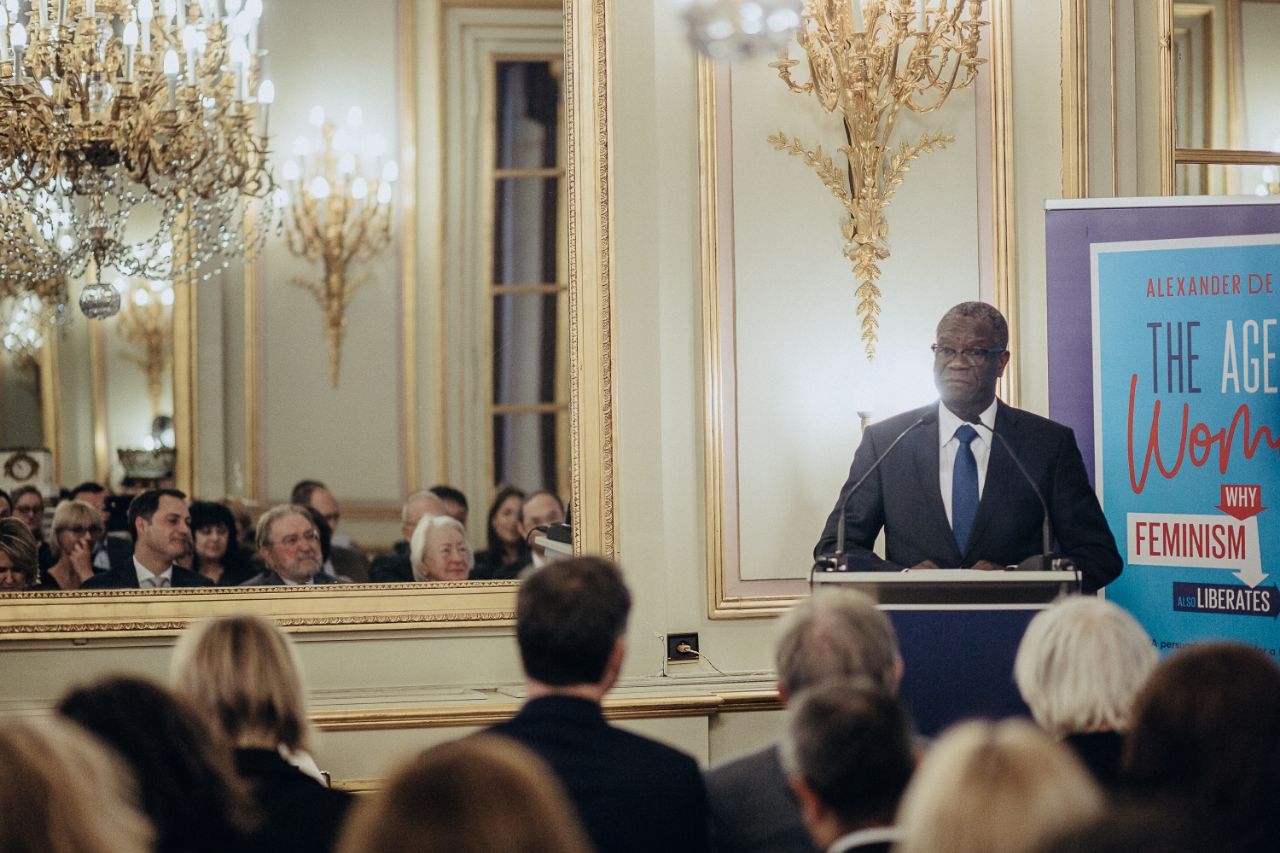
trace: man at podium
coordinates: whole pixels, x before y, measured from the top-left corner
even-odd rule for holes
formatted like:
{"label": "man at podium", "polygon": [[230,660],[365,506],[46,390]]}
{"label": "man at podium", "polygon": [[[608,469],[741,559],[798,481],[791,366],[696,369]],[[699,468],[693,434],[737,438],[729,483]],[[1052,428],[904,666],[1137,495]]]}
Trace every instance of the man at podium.
{"label": "man at podium", "polygon": [[[999,310],[982,302],[964,302],[948,310],[937,325],[933,371],[941,402],[891,417],[865,429],[847,478],[815,549],[815,558],[857,571],[952,567],[999,570],[1052,550],[1072,558],[1081,572],[1084,592],[1099,589],[1119,575],[1123,563],[1088,477],[1071,428],[1007,405],[995,398],[996,385],[1009,360],[1007,323]],[[883,527],[886,559],[879,558],[871,549]]]}

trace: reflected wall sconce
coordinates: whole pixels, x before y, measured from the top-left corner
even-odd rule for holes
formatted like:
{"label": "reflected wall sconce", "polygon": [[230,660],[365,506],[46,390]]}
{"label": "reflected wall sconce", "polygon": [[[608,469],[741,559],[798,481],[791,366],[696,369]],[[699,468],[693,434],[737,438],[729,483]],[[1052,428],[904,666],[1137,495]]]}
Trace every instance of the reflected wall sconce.
{"label": "reflected wall sconce", "polygon": [[126,287],[124,280],[117,280],[114,286],[118,292],[123,292],[123,308],[118,315],[117,332],[121,339],[132,346],[136,352],[125,353],[125,358],[137,365],[145,374],[153,419],[159,415],[165,382],[170,370],[173,346],[173,321],[172,310],[174,295],[172,283],[165,281],[136,281]]}
{"label": "reflected wall sconce", "polygon": [[825,112],[840,112],[846,143],[837,150],[841,163],[820,147],[808,148],[798,139],[780,131],[767,140],[777,149],[798,157],[815,170],[824,186],[844,205],[849,217],[842,225],[846,257],[852,262],[864,350],[869,363],[874,359],[878,335],[880,262],[889,256],[885,208],[902,181],[912,161],[953,141],[955,137],[941,132],[925,133],[916,141],[893,145],[893,130],[902,109],[925,114],[939,109],[953,91],[971,86],[983,61],[978,55],[983,0],[896,0],[806,0],[796,38],[808,56],[809,78],[803,85],[795,82],[790,71],[801,62],[790,58],[786,50],[772,66],[792,92],[814,95]]}
{"label": "reflected wall sconce", "polygon": [[[40,351],[44,347],[47,335],[69,322],[68,303],[68,292],[65,278],[60,276],[37,280],[34,284],[6,275],[0,282],[0,346],[14,355],[20,364],[31,366],[37,364]],[[16,263],[15,259],[8,258],[9,265]],[[11,267],[5,266],[6,274]]]}
{"label": "reflected wall sconce", "polygon": [[312,107],[310,121],[318,136],[298,138],[293,157],[281,168],[284,185],[277,203],[285,212],[285,237],[291,253],[323,265],[323,278],[318,281],[295,278],[291,282],[311,293],[323,311],[332,385],[336,388],[340,369],[341,348],[347,323],[346,310],[356,290],[368,280],[368,275],[350,279],[348,274],[351,263],[371,259],[389,245],[391,238],[392,187],[399,175],[396,161],[383,159],[386,141],[378,134],[358,135],[363,119],[360,107],[352,107],[343,128],[326,119],[322,107]]}
{"label": "reflected wall sconce", "polygon": [[676,5],[685,20],[690,42],[701,52],[714,60],[746,59],[760,52],[780,50],[790,41],[799,23],[803,0],[676,0]]}

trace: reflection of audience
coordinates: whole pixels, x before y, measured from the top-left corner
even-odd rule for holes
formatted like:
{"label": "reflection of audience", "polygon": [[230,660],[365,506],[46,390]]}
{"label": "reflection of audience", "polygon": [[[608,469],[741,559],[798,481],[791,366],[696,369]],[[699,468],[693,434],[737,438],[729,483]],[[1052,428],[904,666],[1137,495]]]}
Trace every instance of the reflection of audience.
{"label": "reflection of audience", "polygon": [[428,491],[438,497],[443,504],[443,513],[458,520],[465,528],[469,513],[469,507],[467,499],[464,493],[455,487],[443,484],[439,484],[431,487]]}
{"label": "reflection of audience", "polygon": [[514,579],[521,568],[529,564],[528,548],[520,529],[520,509],[525,498],[525,492],[510,486],[506,486],[497,492],[488,512],[486,529],[487,545],[486,549],[475,555],[476,566],[472,574],[472,579],[489,580]]}
{"label": "reflection of audience", "polygon": [[26,525],[17,518],[0,518],[0,592],[20,592],[33,588],[36,584],[38,569],[37,544]]}
{"label": "reflection of audience", "polygon": [[414,580],[421,582],[440,581],[454,581],[467,579],[473,565],[472,553],[461,524],[450,516],[425,516],[419,522],[411,538],[411,558],[414,569]]}
{"label": "reflection of audience", "polygon": [[789,716],[782,748],[783,761],[812,839],[823,849],[869,853],[888,853],[898,835],[893,822],[898,802],[912,774],[914,763],[911,725],[900,701],[867,679],[833,679],[800,693]]}
{"label": "reflection of audience", "polygon": [[1118,781],[1124,731],[1128,729],[1133,700],[1158,658],[1150,637],[1130,614],[1112,602],[1092,596],[1073,596],[1061,600],[1033,617],[1022,639],[1014,665],[1014,678],[1038,725],[1073,748],[1103,785],[1112,789]]}
{"label": "reflection of audience", "polygon": [[141,787],[141,804],[156,828],[156,853],[211,853],[239,849],[250,820],[246,793],[232,771],[230,749],[192,705],[160,687],[142,679],[118,677],[72,691],[59,703],[58,713],[90,732],[117,752],[132,770]]}
{"label": "reflection of audience", "polygon": [[322,572],[323,554],[322,546],[323,522],[315,519],[310,509],[298,505],[279,505],[267,511],[259,520],[257,530],[258,552],[266,567],[263,571],[244,582],[241,586],[292,586],[338,583],[335,578]]}
{"label": "reflection of audience", "polygon": [[369,580],[376,583],[413,582],[413,563],[410,553],[410,539],[422,517],[446,515],[444,501],[431,491],[421,491],[408,495],[402,507],[401,541],[394,543],[392,553],[380,555],[374,558],[370,565]]}
{"label": "reflection of audience", "polygon": [[1160,662],[1135,700],[1132,724],[1125,748],[1122,777],[1135,794],[1169,800],[1215,834],[1221,851],[1280,851],[1280,810],[1275,807],[1276,792],[1280,790],[1280,670],[1273,659],[1257,647],[1217,641],[1182,649]]}
{"label": "reflection of audience", "polygon": [[901,841],[895,853],[1029,853],[1059,834],[1086,823],[1102,813],[1104,799],[1100,789],[1075,754],[1026,720],[1010,719],[998,723],[964,722],[945,732],[926,754],[903,798],[897,820]]}
{"label": "reflection of audience", "polygon": [[24,485],[15,489],[12,494],[13,507],[12,515],[25,523],[38,544],[38,555],[39,567],[43,571],[53,564],[56,560],[51,548],[45,540],[44,527],[45,502],[42,493],[33,485]]}
{"label": "reflection of audience", "polygon": [[200,501],[190,503],[191,527],[193,538],[193,558],[192,569],[219,586],[236,586],[250,579],[254,574],[240,552],[239,544],[235,536],[236,522],[230,509],[219,503]]}
{"label": "reflection of audience", "polygon": [[8,518],[12,515],[13,503],[11,496],[4,490],[0,488],[0,519]]}
{"label": "reflection of audience", "polygon": [[52,528],[53,550],[56,562],[44,571],[40,588],[49,591],[75,591],[96,573],[92,558],[94,543],[101,534],[103,528],[99,512],[89,503],[76,500],[68,500],[60,503],[55,509]]}
{"label": "reflection of audience", "polygon": [[533,492],[526,497],[521,507],[520,526],[522,536],[530,548],[531,565],[536,568],[549,562],[544,547],[535,543],[535,539],[544,535],[550,525],[564,522],[566,517],[563,504],[559,497],[550,491],[543,490]]}
{"label": "reflection of audience", "polygon": [[320,517],[329,537],[323,567],[324,573],[331,576],[338,575],[356,582],[366,582],[369,578],[369,561],[347,534],[337,531],[341,516],[338,503],[331,491],[322,482],[315,480],[303,480],[295,485],[291,494],[291,503],[313,509]]}
{"label": "reflection of audience", "polygon": [[301,674],[290,642],[272,623],[258,616],[244,615],[211,620],[192,627],[179,639],[170,667],[175,690],[188,698],[211,719],[235,750],[235,766],[240,776],[250,784],[262,821],[253,838],[259,850],[327,851],[333,847],[350,802],[350,794],[325,787],[306,749],[309,733]]}
{"label": "reflection of audience", "polygon": [[138,804],[135,781],[117,756],[86,732],[69,722],[48,719],[38,724],[10,717],[0,725],[0,781],[0,849],[20,853],[153,853],[153,829]]}
{"label": "reflection of audience", "polygon": [[128,521],[134,541],[134,554],[130,564],[115,566],[109,571],[98,573],[84,582],[83,589],[123,589],[213,586],[212,581],[175,563],[189,554],[191,545],[190,520],[185,493],[174,489],[146,490],[133,498],[128,510]]}
{"label": "reflection of audience", "polygon": [[86,481],[76,486],[69,495],[71,500],[86,502],[96,509],[101,519],[101,531],[95,538],[93,543],[92,562],[95,571],[104,571],[118,565],[127,564],[132,554],[132,544],[126,539],[109,534],[113,527],[108,498],[108,490],[100,484],[92,481]]}
{"label": "reflection of audience", "polygon": [[477,735],[429,749],[395,772],[384,791],[358,806],[343,836],[342,853],[588,853],[590,848],[566,795],[547,765],[532,752],[512,742],[485,735]]}

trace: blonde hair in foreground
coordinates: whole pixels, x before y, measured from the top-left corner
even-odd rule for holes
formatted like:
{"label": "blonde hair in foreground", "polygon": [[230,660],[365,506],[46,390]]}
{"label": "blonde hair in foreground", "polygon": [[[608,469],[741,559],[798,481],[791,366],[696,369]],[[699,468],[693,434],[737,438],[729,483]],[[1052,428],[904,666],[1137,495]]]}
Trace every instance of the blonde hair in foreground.
{"label": "blonde hair in foreground", "polygon": [[393,773],[385,790],[361,801],[347,823],[338,853],[589,853],[590,848],[575,812],[554,775],[542,760],[517,742],[491,735],[476,735],[428,749]]}
{"label": "blonde hair in foreground", "polygon": [[997,722],[963,722],[944,733],[927,754],[905,794],[896,820],[904,835],[894,853],[1029,853],[1063,832],[1090,821],[1103,811],[1103,795],[1082,764],[1069,750],[1026,720],[1013,719]]}
{"label": "blonde hair in foreground", "polygon": [[151,853],[153,833],[150,823],[137,806],[134,780],[114,756],[78,726],[56,719],[37,723],[9,718],[0,722],[0,823],[0,849],[8,853]]}
{"label": "blonde hair in foreground", "polygon": [[171,664],[171,680],[176,691],[188,698],[222,730],[234,745],[276,748],[282,745],[292,751],[305,750],[308,732],[300,670],[290,641],[271,621],[257,615],[243,614],[201,622],[187,629],[176,644]]}

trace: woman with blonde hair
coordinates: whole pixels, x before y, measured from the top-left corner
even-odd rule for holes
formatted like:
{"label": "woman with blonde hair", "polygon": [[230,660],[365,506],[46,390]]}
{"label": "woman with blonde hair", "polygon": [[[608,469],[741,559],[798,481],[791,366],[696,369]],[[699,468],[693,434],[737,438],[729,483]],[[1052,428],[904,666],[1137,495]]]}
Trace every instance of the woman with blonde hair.
{"label": "woman with blonde hair", "polygon": [[25,524],[17,519],[0,517],[0,592],[19,592],[27,590],[35,586],[37,577],[38,559],[38,544]]}
{"label": "woman with blonde hair", "polygon": [[10,718],[0,722],[0,787],[0,849],[9,853],[152,853],[153,829],[137,804],[136,785],[119,758],[74,724],[56,719],[36,722]]}
{"label": "woman with blonde hair", "polygon": [[210,620],[193,626],[178,640],[170,667],[174,688],[207,714],[235,747],[235,763],[238,774],[250,784],[263,821],[253,840],[266,849],[329,850],[333,846],[350,802],[350,795],[323,785],[306,750],[309,732],[299,668],[290,643],[273,623],[256,615],[245,614]]}
{"label": "woman with blonde hair", "polygon": [[975,721],[960,724],[945,732],[928,752],[905,793],[896,819],[902,838],[894,853],[1029,853],[1065,831],[1088,822],[1103,812],[1103,792],[1071,751],[1025,720],[1011,719],[996,723]]}
{"label": "woman with blonde hair", "polygon": [[481,734],[431,748],[395,771],[384,791],[359,804],[343,836],[340,853],[587,853],[591,850],[573,808],[549,767],[530,750],[510,740]]}
{"label": "woman with blonde hair", "polygon": [[60,502],[55,510],[52,525],[52,554],[55,560],[54,564],[43,571],[43,577],[39,588],[48,591],[77,591],[83,582],[93,576],[95,572],[92,562],[92,550],[95,539],[103,530],[102,519],[96,508],[84,501],[69,500]]}

